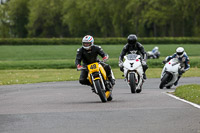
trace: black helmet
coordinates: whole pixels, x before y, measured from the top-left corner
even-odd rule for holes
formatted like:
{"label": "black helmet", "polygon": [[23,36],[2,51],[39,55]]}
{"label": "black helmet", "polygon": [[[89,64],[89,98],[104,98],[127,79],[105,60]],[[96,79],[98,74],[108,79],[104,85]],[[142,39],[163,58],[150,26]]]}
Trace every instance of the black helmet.
{"label": "black helmet", "polygon": [[135,44],[137,41],[137,36],[133,34],[130,34],[127,39],[129,44]]}

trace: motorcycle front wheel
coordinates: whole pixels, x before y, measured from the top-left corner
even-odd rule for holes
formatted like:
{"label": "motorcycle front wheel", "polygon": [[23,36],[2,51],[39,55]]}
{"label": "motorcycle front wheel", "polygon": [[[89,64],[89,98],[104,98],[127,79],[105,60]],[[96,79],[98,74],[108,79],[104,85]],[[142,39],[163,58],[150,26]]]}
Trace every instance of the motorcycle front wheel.
{"label": "motorcycle front wheel", "polygon": [[130,79],[129,77],[130,83],[129,84],[131,89],[131,93],[135,93],[136,89],[136,86],[134,73],[130,73]]}
{"label": "motorcycle front wheel", "polygon": [[105,94],[105,90],[104,90],[102,85],[101,84],[100,80],[99,79],[94,81],[96,86],[96,88],[98,92],[98,94],[102,102],[107,102],[107,99]]}
{"label": "motorcycle front wheel", "polygon": [[165,74],[162,79],[159,87],[161,89],[163,89],[164,86],[167,82],[169,75],[170,74],[166,73]]}

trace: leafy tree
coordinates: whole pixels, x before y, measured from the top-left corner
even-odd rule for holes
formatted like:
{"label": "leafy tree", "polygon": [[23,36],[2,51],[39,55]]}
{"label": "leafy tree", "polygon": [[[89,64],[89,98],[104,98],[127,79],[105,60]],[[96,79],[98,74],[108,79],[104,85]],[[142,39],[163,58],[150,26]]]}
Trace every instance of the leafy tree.
{"label": "leafy tree", "polygon": [[62,0],[30,0],[29,7],[30,11],[29,18],[29,22],[27,26],[29,36],[32,37],[57,37],[61,36],[62,31],[61,10],[62,4]]}
{"label": "leafy tree", "polygon": [[9,25],[9,21],[6,8],[8,6],[5,4],[0,4],[0,37],[5,38],[9,37],[10,36],[9,33],[9,28],[10,30]]}
{"label": "leafy tree", "polygon": [[3,37],[65,37],[81,37],[87,34],[90,34],[96,37],[124,37],[132,33],[134,33],[142,37],[177,36],[200,36],[200,0],[122,0],[51,0],[7,0],[6,4],[0,6],[0,36]]}
{"label": "leafy tree", "polygon": [[12,31],[11,29],[11,34],[12,34],[16,37],[26,37],[27,35],[27,31],[26,27],[25,27],[28,22],[29,8],[28,10],[27,5],[29,1],[30,0],[10,0],[12,1],[8,2],[8,13],[10,24]]}
{"label": "leafy tree", "polygon": [[100,0],[96,1],[93,1],[93,5],[91,9],[90,8],[91,15],[93,22],[90,22],[89,28],[91,24],[92,26],[92,23],[94,23],[93,26],[94,26],[96,31],[93,31],[94,35],[106,37],[110,36],[114,36],[114,28],[112,24],[112,20],[109,5],[109,1],[107,0]]}

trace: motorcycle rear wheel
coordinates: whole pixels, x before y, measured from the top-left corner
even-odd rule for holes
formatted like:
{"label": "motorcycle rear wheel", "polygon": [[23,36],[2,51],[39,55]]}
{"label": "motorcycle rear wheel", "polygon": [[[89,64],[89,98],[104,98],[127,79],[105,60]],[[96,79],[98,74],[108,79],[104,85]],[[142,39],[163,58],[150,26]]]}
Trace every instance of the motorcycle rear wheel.
{"label": "motorcycle rear wheel", "polygon": [[129,86],[130,84],[131,92],[131,93],[135,93],[136,89],[136,86],[134,73],[130,73],[130,80],[129,78],[130,81]]}
{"label": "motorcycle rear wheel", "polygon": [[107,102],[107,99],[105,94],[105,90],[102,88],[101,81],[99,79],[94,81],[98,92],[98,94],[102,102]]}
{"label": "motorcycle rear wheel", "polygon": [[160,84],[159,88],[162,89],[163,89],[163,88],[167,82],[167,80],[169,76],[169,74],[167,72],[163,77]]}

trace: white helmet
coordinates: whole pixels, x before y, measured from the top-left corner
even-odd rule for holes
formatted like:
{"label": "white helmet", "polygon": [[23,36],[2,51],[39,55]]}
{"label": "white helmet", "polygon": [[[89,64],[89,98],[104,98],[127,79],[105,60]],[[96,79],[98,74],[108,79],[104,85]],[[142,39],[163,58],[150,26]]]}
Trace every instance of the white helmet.
{"label": "white helmet", "polygon": [[160,49],[156,46],[156,47],[153,48],[156,50]]}
{"label": "white helmet", "polygon": [[179,47],[176,49],[176,53],[178,57],[182,57],[184,54],[184,48],[183,47]]}
{"label": "white helmet", "polygon": [[89,50],[92,45],[94,45],[94,40],[92,36],[88,35],[87,35],[83,37],[82,42],[82,47],[87,50]]}

